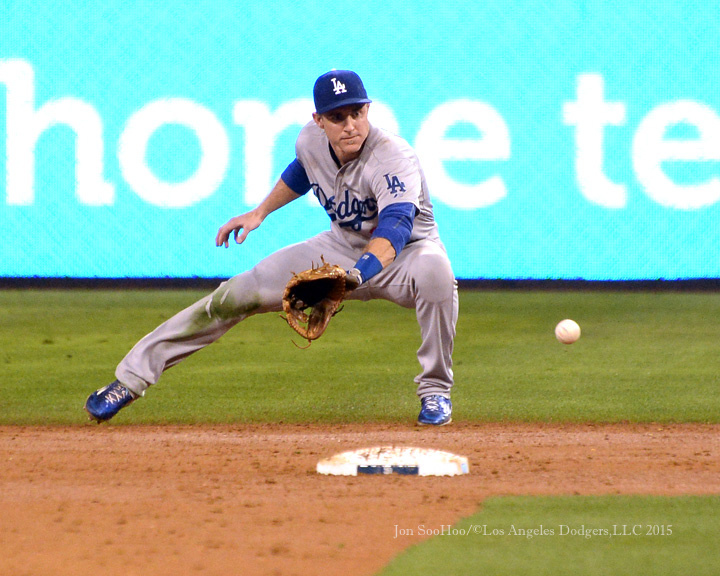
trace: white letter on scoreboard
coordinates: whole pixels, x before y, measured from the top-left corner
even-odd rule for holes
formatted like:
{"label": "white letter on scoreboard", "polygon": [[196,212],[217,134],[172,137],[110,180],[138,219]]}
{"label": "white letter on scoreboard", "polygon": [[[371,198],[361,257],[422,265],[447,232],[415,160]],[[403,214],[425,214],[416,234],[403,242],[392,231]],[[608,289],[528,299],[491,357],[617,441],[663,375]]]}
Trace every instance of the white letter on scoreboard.
{"label": "white letter on scoreboard", "polygon": [[264,102],[248,100],[236,102],[233,108],[233,119],[236,124],[245,127],[245,156],[246,192],[244,200],[249,205],[256,205],[266,196],[273,183],[273,150],[277,136],[288,127],[294,125],[305,125],[310,119],[314,106],[310,99],[297,99],[283,104],[273,114]]}
{"label": "white letter on scoreboard", "polygon": [[623,125],[625,121],[625,105],[621,103],[609,103],[603,100],[604,83],[602,75],[592,74],[585,74],[578,77],[577,102],[567,102],[563,108],[565,125],[575,125],[576,154],[575,163],[577,181],[582,195],[595,204],[609,208],[623,208],[627,201],[626,186],[610,181],[603,172],[604,145],[603,140],[604,126],[609,125]]}
{"label": "white letter on scoreboard", "polygon": [[[223,181],[229,158],[229,146],[227,133],[215,115],[208,109],[190,100],[179,98],[171,98],[154,101],[144,106],[130,117],[120,138],[118,150],[118,158],[123,176],[136,194],[149,203],[161,207],[178,208],[190,206],[212,195]],[[193,131],[198,139],[201,151],[200,163],[194,174],[182,182],[172,183],[162,181],[153,174],[146,162],[146,155],[148,142],[153,133],[165,124],[176,124],[184,126]]]}
{"label": "white letter on scoreboard", "polygon": [[[678,101],[658,106],[649,112],[639,125],[633,141],[632,153],[634,167],[638,178],[648,196],[663,206],[680,209],[693,210],[714,204],[720,200],[720,180],[716,177],[710,178],[706,183],[679,185],[672,181],[662,170],[662,161],[720,161],[720,118],[711,108],[703,104],[691,101]],[[692,140],[686,139],[682,140],[664,139],[666,129],[676,124],[690,124],[697,128],[699,138]]]}
{"label": "white letter on scoreboard", "polygon": [[[444,103],[434,109],[422,124],[416,137],[415,146],[434,197],[453,207],[463,209],[474,209],[489,206],[498,202],[507,195],[506,185],[500,175],[495,175],[477,184],[463,184],[451,178],[443,164],[444,160],[460,160],[489,161],[508,160],[510,156],[510,137],[508,128],[501,115],[491,106],[483,102],[468,100],[457,100]],[[476,139],[454,139],[446,137],[447,130],[454,125],[463,123],[474,125],[482,135]]]}
{"label": "white letter on scoreboard", "polygon": [[28,62],[18,59],[0,60],[0,82],[6,85],[6,143],[7,205],[34,205],[35,146],[41,134],[53,126],[64,123],[76,133],[76,194],[81,203],[98,206],[112,204],[114,200],[114,185],[103,179],[103,161],[104,149],[102,120],[94,107],[79,99],[67,97],[50,101],[34,111],[34,70]]}

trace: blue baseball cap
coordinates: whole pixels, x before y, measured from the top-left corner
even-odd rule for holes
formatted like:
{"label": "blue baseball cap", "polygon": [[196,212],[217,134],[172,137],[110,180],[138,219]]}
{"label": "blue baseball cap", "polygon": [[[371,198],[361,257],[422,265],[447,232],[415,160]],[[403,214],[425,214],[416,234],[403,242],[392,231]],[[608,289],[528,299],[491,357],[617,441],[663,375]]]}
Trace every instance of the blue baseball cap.
{"label": "blue baseball cap", "polygon": [[315,83],[313,93],[316,112],[322,114],[340,107],[353,104],[365,104],[370,102],[361,79],[356,73],[348,70],[331,70],[318,78]]}

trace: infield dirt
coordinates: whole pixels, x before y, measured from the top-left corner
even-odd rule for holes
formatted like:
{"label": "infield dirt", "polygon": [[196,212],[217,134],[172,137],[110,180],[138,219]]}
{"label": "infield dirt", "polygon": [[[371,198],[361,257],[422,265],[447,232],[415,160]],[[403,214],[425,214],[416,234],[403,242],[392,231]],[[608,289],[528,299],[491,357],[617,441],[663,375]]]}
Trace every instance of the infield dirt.
{"label": "infield dirt", "polygon": [[[314,574],[373,575],[403,549],[428,537],[417,533],[395,539],[396,527],[425,527],[428,531],[452,524],[477,511],[487,497],[501,495],[606,494],[650,494],[657,495],[720,494],[720,426],[690,425],[557,425],[456,423],[441,429],[391,425],[300,426],[296,425],[177,426],[0,427],[0,574],[10,576],[97,573],[107,576],[201,574],[205,575]],[[341,451],[377,445],[422,446],[452,451],[470,458],[470,475],[450,478],[386,476],[330,477],[315,473],[316,461]]]}

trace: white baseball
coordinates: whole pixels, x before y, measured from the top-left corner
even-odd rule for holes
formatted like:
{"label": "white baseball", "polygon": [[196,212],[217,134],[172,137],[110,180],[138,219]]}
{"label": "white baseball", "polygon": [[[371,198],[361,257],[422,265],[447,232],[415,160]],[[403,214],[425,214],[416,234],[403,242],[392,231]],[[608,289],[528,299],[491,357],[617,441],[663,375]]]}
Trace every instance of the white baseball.
{"label": "white baseball", "polygon": [[565,319],[558,323],[555,329],[555,335],[558,341],[564,344],[571,344],[577,341],[581,335],[581,330],[579,325],[574,321],[570,319]]}

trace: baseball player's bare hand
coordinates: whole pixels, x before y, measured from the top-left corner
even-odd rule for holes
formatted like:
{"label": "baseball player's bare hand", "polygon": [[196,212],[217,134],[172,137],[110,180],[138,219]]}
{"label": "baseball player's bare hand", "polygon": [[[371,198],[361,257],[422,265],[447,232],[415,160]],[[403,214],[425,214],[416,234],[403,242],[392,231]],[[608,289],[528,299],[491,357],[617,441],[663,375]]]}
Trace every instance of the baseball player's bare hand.
{"label": "baseball player's bare hand", "polygon": [[231,219],[219,229],[216,238],[216,246],[224,245],[227,249],[229,245],[229,237],[232,232],[236,243],[241,244],[250,232],[260,226],[263,219],[252,212],[247,213]]}

